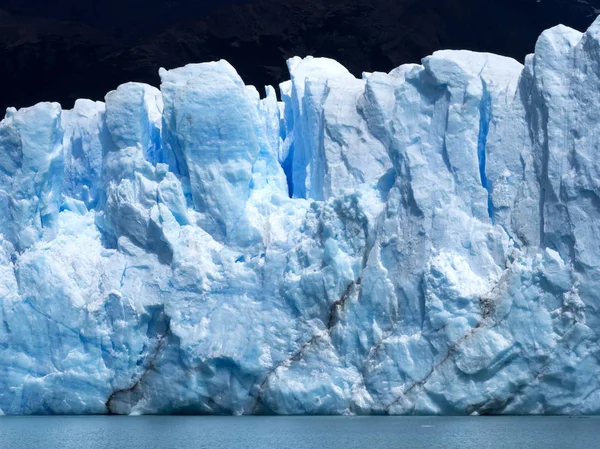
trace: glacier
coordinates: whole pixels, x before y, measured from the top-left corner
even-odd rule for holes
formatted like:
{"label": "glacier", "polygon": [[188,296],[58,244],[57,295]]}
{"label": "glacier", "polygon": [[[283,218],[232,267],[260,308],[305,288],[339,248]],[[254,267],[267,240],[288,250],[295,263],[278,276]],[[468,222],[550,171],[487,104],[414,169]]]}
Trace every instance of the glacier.
{"label": "glacier", "polygon": [[594,414],[600,412],[600,90],[600,18],[584,34],[560,25],[544,32],[523,65],[504,56],[445,50],[387,73],[365,73],[359,80],[333,59],[307,57],[288,60],[290,80],[281,84],[279,94],[269,86],[263,99],[225,60],[160,71],[161,90],[137,82],[121,85],[101,102],[78,100],[71,111],[51,102],[20,109],[9,108],[0,126],[0,414],[163,414]]}

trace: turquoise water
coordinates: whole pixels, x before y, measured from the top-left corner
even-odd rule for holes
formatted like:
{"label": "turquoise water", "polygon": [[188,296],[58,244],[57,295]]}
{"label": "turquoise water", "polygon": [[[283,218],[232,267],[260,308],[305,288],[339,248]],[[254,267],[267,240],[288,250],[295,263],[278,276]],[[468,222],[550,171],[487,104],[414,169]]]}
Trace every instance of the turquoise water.
{"label": "turquoise water", "polygon": [[27,449],[44,448],[79,449],[96,448],[167,449],[193,448],[222,449],[245,448],[268,449],[286,448],[293,449],[356,449],[381,448],[385,449],[420,448],[466,449],[503,448],[600,448],[600,418],[536,417],[184,417],[161,417],[155,416],[133,417],[0,417],[0,449]]}

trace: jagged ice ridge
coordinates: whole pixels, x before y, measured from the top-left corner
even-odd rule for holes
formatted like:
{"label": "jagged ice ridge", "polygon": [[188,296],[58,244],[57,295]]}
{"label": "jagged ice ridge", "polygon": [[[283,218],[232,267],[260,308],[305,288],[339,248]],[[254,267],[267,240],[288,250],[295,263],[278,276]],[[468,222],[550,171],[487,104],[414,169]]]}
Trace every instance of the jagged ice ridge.
{"label": "jagged ice ridge", "polygon": [[439,51],[416,65],[404,65],[388,73],[366,73],[358,80],[334,60],[307,57],[289,60],[291,80],[280,85],[282,103],[270,86],[263,100],[225,60],[161,71],[161,89],[130,82],[107,94],[105,103],[79,99],[71,111],[50,102],[19,110],[9,109],[0,126],[0,414],[81,413],[369,414],[600,413],[600,157],[600,20],[584,34],[560,25],[543,33],[523,66],[510,58],[464,51]]}

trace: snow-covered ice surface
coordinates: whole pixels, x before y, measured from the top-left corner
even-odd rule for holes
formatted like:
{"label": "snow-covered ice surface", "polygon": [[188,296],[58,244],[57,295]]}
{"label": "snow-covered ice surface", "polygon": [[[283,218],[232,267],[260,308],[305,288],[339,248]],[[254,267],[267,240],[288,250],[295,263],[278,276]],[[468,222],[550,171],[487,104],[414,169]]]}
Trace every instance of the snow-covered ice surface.
{"label": "snow-covered ice surface", "polygon": [[600,19],[585,34],[560,26],[544,32],[524,67],[510,58],[464,51],[440,51],[417,64],[355,78],[336,61],[309,57],[289,60],[291,80],[281,85],[281,103],[271,87],[263,100],[225,60],[161,71],[161,89],[130,82],[107,94],[105,103],[79,100],[72,111],[50,102],[19,110],[9,109],[0,126],[0,409],[4,414],[69,413],[381,414],[600,413],[600,86]]}

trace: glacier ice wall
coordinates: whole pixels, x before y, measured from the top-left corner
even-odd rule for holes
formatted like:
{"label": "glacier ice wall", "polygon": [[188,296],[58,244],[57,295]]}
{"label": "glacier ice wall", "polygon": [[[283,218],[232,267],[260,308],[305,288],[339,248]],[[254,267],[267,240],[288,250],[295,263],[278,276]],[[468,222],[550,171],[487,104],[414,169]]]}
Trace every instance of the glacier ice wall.
{"label": "glacier ice wall", "polygon": [[0,126],[0,414],[77,413],[369,414],[600,413],[600,176],[600,19],[585,34],[560,26],[544,32],[524,66],[508,58],[465,51],[439,51],[416,65],[404,65],[388,73],[366,73],[358,80],[334,60],[296,57],[288,62],[291,79],[280,86],[281,103],[270,86],[263,100],[225,60],[161,71],[161,89],[130,82],[107,94],[105,103],[79,100],[71,111],[50,102],[19,110],[9,109]]}

